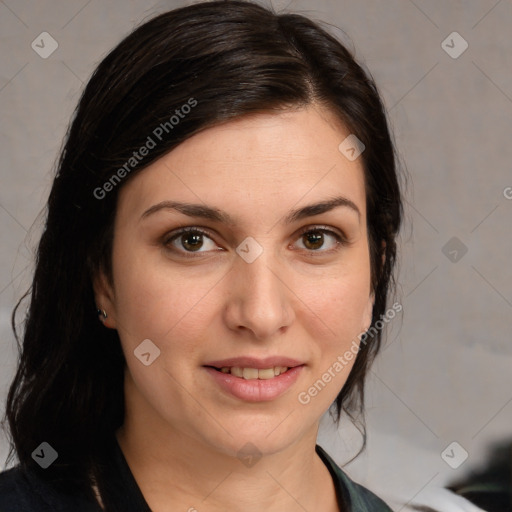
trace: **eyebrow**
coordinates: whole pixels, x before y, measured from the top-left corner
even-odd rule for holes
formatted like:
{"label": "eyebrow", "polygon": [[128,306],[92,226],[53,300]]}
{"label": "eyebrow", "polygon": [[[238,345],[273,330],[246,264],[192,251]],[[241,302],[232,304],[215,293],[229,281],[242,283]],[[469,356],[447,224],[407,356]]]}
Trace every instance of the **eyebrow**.
{"label": "eyebrow", "polygon": [[[143,213],[140,219],[140,221],[159,211],[164,210],[175,210],[187,216],[202,218],[230,225],[234,225],[235,221],[229,214],[217,208],[201,204],[186,203],[166,200],[152,206]],[[289,224],[313,216],[328,212],[339,207],[344,207],[357,213],[359,221],[361,217],[361,212],[355,203],[346,197],[340,196],[336,197],[309,205],[290,211],[284,218],[284,223]]]}

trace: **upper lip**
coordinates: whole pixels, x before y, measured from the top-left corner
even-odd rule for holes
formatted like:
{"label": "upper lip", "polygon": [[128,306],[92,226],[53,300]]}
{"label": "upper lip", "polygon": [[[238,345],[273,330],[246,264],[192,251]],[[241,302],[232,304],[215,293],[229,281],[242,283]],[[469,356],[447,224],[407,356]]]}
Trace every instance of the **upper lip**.
{"label": "upper lip", "polygon": [[287,357],[281,356],[272,356],[264,358],[244,357],[236,357],[208,362],[203,366],[211,366],[216,368],[231,367],[251,368],[260,369],[266,369],[278,366],[287,367],[289,368],[304,365],[301,361]]}

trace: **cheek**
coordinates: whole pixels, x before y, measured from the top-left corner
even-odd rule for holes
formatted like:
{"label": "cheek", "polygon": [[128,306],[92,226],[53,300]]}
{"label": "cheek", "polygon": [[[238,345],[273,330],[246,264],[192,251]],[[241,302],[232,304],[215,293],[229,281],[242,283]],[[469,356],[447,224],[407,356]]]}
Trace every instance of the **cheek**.
{"label": "cheek", "polygon": [[363,331],[370,292],[369,271],[350,272],[323,280],[318,288],[304,286],[305,303],[310,307],[304,308],[301,323],[307,331],[311,344],[313,357],[311,367],[311,374],[307,380],[309,384],[299,391],[298,402],[313,408],[318,415],[322,414],[332,403],[345,384],[353,368],[359,349],[359,336]]}
{"label": "cheek", "polygon": [[202,326],[210,322],[209,316],[213,315],[215,288],[220,276],[208,275],[198,275],[194,277],[177,271],[170,272],[168,262],[163,258],[140,257],[135,253],[117,259],[114,269],[114,279],[116,291],[116,320],[121,339],[126,349],[132,349],[145,339],[150,339],[162,350],[169,352],[179,350],[194,350],[182,342],[175,347],[174,340],[194,339],[195,335],[199,336]]}
{"label": "cheek", "polygon": [[319,340],[321,338],[327,343],[337,345],[346,341],[350,341],[364,330],[364,320],[367,310],[370,293],[370,276],[369,267],[362,266],[356,269],[348,269],[317,279],[315,283],[308,282],[302,285],[300,296],[304,304],[303,313],[307,318],[305,325],[310,327],[312,335],[315,329]]}
{"label": "cheek", "polygon": [[[164,265],[141,263],[137,257],[127,257],[118,260],[114,276],[116,287],[116,313],[117,327],[131,378],[136,388],[156,410],[166,411],[170,401],[185,410],[186,404],[175,379],[182,380],[193,374],[193,363],[199,358],[200,340],[204,339],[205,326],[211,325],[211,318],[214,314],[213,288],[218,279],[205,278],[192,280],[176,272],[172,272]],[[143,341],[149,339],[153,345],[149,345],[149,350],[159,354],[147,367],[136,356]]]}

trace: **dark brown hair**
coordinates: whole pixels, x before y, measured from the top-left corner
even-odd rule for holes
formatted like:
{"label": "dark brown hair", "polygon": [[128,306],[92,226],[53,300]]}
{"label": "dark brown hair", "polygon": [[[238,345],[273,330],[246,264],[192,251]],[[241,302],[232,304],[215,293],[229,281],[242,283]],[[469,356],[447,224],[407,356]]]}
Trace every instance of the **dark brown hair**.
{"label": "dark brown hair", "polygon": [[[69,127],[49,197],[45,229],[38,248],[36,266],[20,349],[19,365],[8,395],[6,413],[12,438],[11,456],[15,450],[21,464],[39,470],[30,454],[44,440],[54,447],[60,456],[43,476],[67,487],[90,492],[91,475],[99,475],[102,449],[124,420],[123,377],[125,362],[116,331],[105,329],[97,318],[91,279],[101,269],[111,278],[111,247],[117,195],[125,181],[202,129],[252,113],[304,106],[313,102],[327,107],[367,147],[361,155],[365,176],[372,287],[375,293],[372,325],[384,315],[396,254],[395,238],[401,224],[402,206],[394,149],[381,99],[371,76],[358,64],[347,49],[318,24],[299,14],[276,14],[256,4],[242,1],[215,1],[176,9],[157,16],[136,29],[115,47],[98,66],[84,90]],[[354,419],[363,409],[365,375],[381,344],[381,329],[362,346],[348,380],[334,403],[338,422],[343,410]],[[162,137],[148,155],[127,168],[126,163],[160,125]],[[195,105],[175,123],[170,119],[183,104]]]}

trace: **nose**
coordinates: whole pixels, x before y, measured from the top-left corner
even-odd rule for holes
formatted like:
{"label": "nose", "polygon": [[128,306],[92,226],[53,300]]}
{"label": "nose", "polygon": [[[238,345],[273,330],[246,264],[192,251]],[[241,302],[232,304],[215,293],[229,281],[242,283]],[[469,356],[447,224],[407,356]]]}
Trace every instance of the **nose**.
{"label": "nose", "polygon": [[241,258],[237,259],[230,274],[228,298],[224,311],[224,319],[229,328],[259,340],[265,340],[285,331],[293,322],[295,315],[292,302],[294,295],[283,278],[279,274],[284,275],[275,260],[266,256],[265,252],[252,263],[248,263]]}

